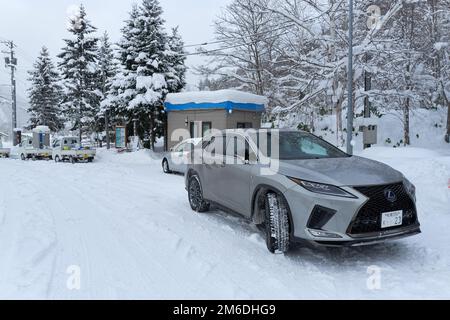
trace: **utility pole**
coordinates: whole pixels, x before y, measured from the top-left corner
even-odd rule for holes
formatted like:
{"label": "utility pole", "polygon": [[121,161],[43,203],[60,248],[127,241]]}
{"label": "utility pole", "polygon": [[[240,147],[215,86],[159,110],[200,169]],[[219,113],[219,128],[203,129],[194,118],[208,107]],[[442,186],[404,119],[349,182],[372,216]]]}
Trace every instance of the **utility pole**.
{"label": "utility pole", "polygon": [[17,64],[17,59],[15,56],[15,52],[14,50],[15,46],[13,41],[3,41],[2,43],[6,44],[8,48],[8,51],[3,51],[1,52],[7,54],[10,56],[5,58],[5,65],[11,69],[11,92],[12,114],[12,137],[14,137],[14,129],[17,128],[17,101],[16,94],[17,90],[16,87],[15,72]]}
{"label": "utility pole", "polygon": [[[365,92],[372,90],[372,82],[371,75],[366,69],[364,72],[364,80]],[[370,100],[368,96],[366,96],[364,100],[364,118],[371,118],[371,104]],[[367,64],[369,60],[368,55],[366,52],[365,57],[366,67],[367,69]]]}
{"label": "utility pole", "polygon": [[109,127],[109,113],[107,109],[105,112],[105,126],[106,138],[107,150],[110,150],[111,146],[110,136]]}
{"label": "utility pole", "polygon": [[349,0],[349,42],[348,65],[348,101],[347,124],[347,153],[351,155],[353,154],[353,125],[354,121],[353,90],[353,0]]}

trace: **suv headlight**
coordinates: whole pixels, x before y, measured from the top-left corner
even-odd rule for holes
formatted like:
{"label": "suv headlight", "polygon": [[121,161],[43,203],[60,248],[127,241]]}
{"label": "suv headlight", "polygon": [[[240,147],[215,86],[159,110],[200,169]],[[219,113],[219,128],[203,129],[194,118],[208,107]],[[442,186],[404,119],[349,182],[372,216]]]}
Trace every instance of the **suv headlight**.
{"label": "suv headlight", "polygon": [[354,195],[336,186],[325,184],[307,181],[295,178],[289,177],[288,177],[290,180],[298,184],[307,190],[311,192],[321,194],[340,197],[349,198],[353,198],[355,199],[358,198]]}
{"label": "suv headlight", "polygon": [[408,194],[412,197],[415,202],[416,200],[416,189],[415,185],[410,182],[406,177],[404,177],[403,182],[405,188]]}

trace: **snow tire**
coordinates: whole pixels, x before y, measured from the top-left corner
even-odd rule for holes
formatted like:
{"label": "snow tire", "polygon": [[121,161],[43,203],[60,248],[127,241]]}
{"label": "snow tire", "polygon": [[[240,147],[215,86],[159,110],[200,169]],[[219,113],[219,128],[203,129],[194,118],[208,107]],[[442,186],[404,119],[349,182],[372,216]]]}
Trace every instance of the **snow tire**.
{"label": "snow tire", "polygon": [[266,242],[268,250],[272,253],[279,253],[283,254],[288,252],[290,247],[290,235],[289,214],[289,210],[285,200],[281,195],[273,192],[268,192],[265,197],[265,216]]}

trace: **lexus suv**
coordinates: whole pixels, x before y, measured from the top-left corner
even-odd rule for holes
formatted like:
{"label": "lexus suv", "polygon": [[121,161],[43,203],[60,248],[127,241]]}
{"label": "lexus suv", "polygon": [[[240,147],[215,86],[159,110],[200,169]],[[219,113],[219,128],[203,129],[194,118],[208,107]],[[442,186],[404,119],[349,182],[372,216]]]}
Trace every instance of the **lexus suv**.
{"label": "lexus suv", "polygon": [[421,233],[417,214],[415,188],[401,173],[382,163],[347,154],[323,140],[309,133],[297,131],[261,130],[226,130],[206,137],[197,149],[190,153],[191,157],[185,177],[190,206],[196,212],[207,212],[212,204],[239,214],[252,220],[255,224],[264,226],[268,250],[273,253],[286,253],[293,242],[306,241],[325,246],[355,246],[373,244],[414,235]]}

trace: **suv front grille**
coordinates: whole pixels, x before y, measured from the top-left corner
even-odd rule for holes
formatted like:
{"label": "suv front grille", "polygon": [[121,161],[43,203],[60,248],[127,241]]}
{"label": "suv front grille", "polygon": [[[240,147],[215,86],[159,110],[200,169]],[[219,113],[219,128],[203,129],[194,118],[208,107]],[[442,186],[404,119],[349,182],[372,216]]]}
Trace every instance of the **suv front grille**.
{"label": "suv front grille", "polygon": [[[399,184],[376,186],[362,187],[355,187],[353,188],[370,199],[361,209],[355,219],[351,224],[348,231],[348,234],[353,235],[358,235],[393,230],[410,226],[417,223],[417,213],[415,204],[402,183],[397,183]],[[382,213],[396,211],[403,210],[403,225],[390,228],[381,228]],[[386,190],[393,191],[396,197],[396,200],[391,202],[387,199]]]}

